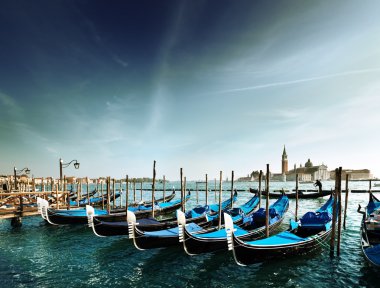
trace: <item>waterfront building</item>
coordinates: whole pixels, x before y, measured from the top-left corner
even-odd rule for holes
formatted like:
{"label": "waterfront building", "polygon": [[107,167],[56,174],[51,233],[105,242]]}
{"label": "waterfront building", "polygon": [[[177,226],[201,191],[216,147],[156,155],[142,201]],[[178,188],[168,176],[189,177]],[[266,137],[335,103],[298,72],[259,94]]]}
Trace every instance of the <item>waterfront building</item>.
{"label": "waterfront building", "polygon": [[[317,179],[322,180],[335,180],[335,171],[328,171],[328,167],[324,164],[318,165],[314,165],[309,158],[303,167],[301,163],[298,168],[294,163],[294,168],[291,170],[288,169],[288,155],[287,155],[285,146],[284,144],[281,160],[281,173],[270,173],[270,177],[271,181],[296,181],[296,174],[298,174],[298,178],[300,182],[315,182]],[[342,172],[342,179],[345,179],[347,173],[349,176],[349,180],[365,180],[372,179],[373,175],[371,174],[370,170],[366,169],[355,170],[351,169],[343,169]],[[245,177],[239,178],[240,181],[251,181],[258,180],[259,176],[259,171],[254,171]],[[265,172],[263,175],[263,181],[265,178]]]}
{"label": "waterfront building", "polygon": [[299,181],[304,182],[312,182],[318,179],[322,180],[326,180],[330,179],[330,172],[326,169],[328,168],[325,164],[319,165],[313,165],[309,158],[304,167],[303,168],[301,164],[297,169],[296,165],[295,165],[293,170],[288,171],[287,176],[287,180],[289,180],[294,181],[296,178],[296,174],[300,175],[298,176]]}
{"label": "waterfront building", "polygon": [[[360,169],[356,170],[352,169],[342,169],[342,180],[345,180],[346,178],[347,173],[348,175],[348,179],[351,180],[364,180],[373,179],[373,175],[371,174],[370,170],[366,169]],[[335,170],[331,171],[330,172],[330,178],[333,180],[335,180]]]}

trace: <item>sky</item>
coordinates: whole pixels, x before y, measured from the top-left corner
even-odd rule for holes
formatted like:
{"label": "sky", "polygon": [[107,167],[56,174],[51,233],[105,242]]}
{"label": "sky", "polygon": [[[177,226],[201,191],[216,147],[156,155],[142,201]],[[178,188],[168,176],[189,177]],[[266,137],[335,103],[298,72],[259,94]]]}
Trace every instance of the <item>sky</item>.
{"label": "sky", "polygon": [[200,1],[160,0],[118,1],[0,0],[0,174],[13,174],[13,168],[29,168],[34,177],[59,177],[59,158],[66,164],[74,159],[81,163],[78,171],[71,165],[64,169],[64,175],[82,177],[152,177],[154,160],[158,178],[179,180],[181,167],[187,179],[218,178],[221,170],[225,179],[234,171],[235,179],[260,169],[265,171],[268,163],[273,174],[281,172],[281,155],[285,144],[290,167],[302,165],[310,158],[314,165],[326,164],[331,171],[340,166],[344,169],[370,169],[375,177],[380,177],[380,135],[377,130],[380,123],[380,1]]}

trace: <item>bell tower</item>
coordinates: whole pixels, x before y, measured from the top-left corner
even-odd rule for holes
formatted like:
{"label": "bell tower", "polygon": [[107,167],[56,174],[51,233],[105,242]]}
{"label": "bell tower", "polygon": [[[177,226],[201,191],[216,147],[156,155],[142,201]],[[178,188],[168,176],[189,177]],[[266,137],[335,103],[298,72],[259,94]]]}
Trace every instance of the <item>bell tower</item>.
{"label": "bell tower", "polygon": [[286,152],[285,145],[284,146],[282,157],[282,173],[283,175],[287,173],[288,171],[288,161]]}

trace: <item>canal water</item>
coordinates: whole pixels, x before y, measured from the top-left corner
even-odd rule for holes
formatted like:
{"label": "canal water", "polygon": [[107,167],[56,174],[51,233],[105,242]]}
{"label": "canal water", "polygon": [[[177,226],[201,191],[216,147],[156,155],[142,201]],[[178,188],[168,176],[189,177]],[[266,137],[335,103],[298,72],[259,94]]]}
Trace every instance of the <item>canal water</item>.
{"label": "canal water", "polygon": [[[370,267],[366,262],[361,252],[359,235],[361,215],[356,212],[358,205],[366,206],[368,199],[368,193],[349,193],[346,231],[342,229],[341,257],[330,258],[327,244],[318,252],[308,255],[241,267],[235,263],[230,251],[221,251],[217,253],[194,256],[187,256],[181,246],[144,251],[137,250],[126,236],[119,236],[102,238],[95,236],[88,226],[54,226],[47,224],[38,216],[24,218],[22,228],[12,228],[9,220],[0,220],[0,287],[175,287],[379,287],[380,270]],[[329,197],[318,199],[300,199],[299,208],[300,215],[310,210],[314,210],[321,206]],[[270,189],[295,189],[295,182],[273,182]],[[290,219],[294,217],[295,203],[291,198],[289,210],[281,229],[286,229]],[[368,182],[350,182],[349,189],[368,189]],[[256,182],[235,183],[237,189],[245,189],[258,187]],[[253,195],[247,192],[239,192],[238,204],[242,204]],[[196,192],[192,192],[192,198],[187,204],[187,210],[196,205]],[[299,189],[313,189],[312,184],[301,184]],[[324,189],[333,188],[334,182],[324,182]],[[199,204],[204,204],[204,193],[199,193]],[[209,203],[217,201],[212,191],[209,197]],[[195,189],[195,182],[188,182],[187,187]],[[228,189],[231,185],[223,182],[223,188]],[[144,192],[142,196],[149,200],[148,192]],[[179,183],[175,182],[170,184],[178,189]],[[225,192],[222,198],[227,198],[230,192]],[[156,192],[159,199],[162,192]],[[181,198],[178,191],[176,198]],[[213,183],[209,187],[213,190]]]}

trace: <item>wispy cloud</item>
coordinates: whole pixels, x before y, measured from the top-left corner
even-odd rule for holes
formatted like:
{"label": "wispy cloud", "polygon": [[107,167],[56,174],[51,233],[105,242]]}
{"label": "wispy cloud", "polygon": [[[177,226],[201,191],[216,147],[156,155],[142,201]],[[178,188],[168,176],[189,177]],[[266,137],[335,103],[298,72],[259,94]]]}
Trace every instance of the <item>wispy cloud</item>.
{"label": "wispy cloud", "polygon": [[122,59],[117,55],[116,54],[112,54],[112,57],[115,62],[125,68],[129,66],[129,63],[126,61]]}
{"label": "wispy cloud", "polygon": [[9,113],[7,114],[11,117],[17,117],[21,115],[23,110],[12,97],[8,95],[3,93],[0,90],[0,103],[3,105],[0,105],[6,109],[2,110],[2,113]]}
{"label": "wispy cloud", "polygon": [[346,76],[359,74],[376,73],[380,72],[380,68],[367,68],[369,69],[355,70],[347,71],[343,72],[324,75],[314,77],[304,78],[294,80],[274,82],[265,84],[260,84],[258,85],[239,88],[229,89],[218,91],[207,93],[208,94],[224,94],[234,92],[242,92],[246,91],[263,89],[275,87],[280,86],[284,86],[297,84],[301,83],[321,80]]}

